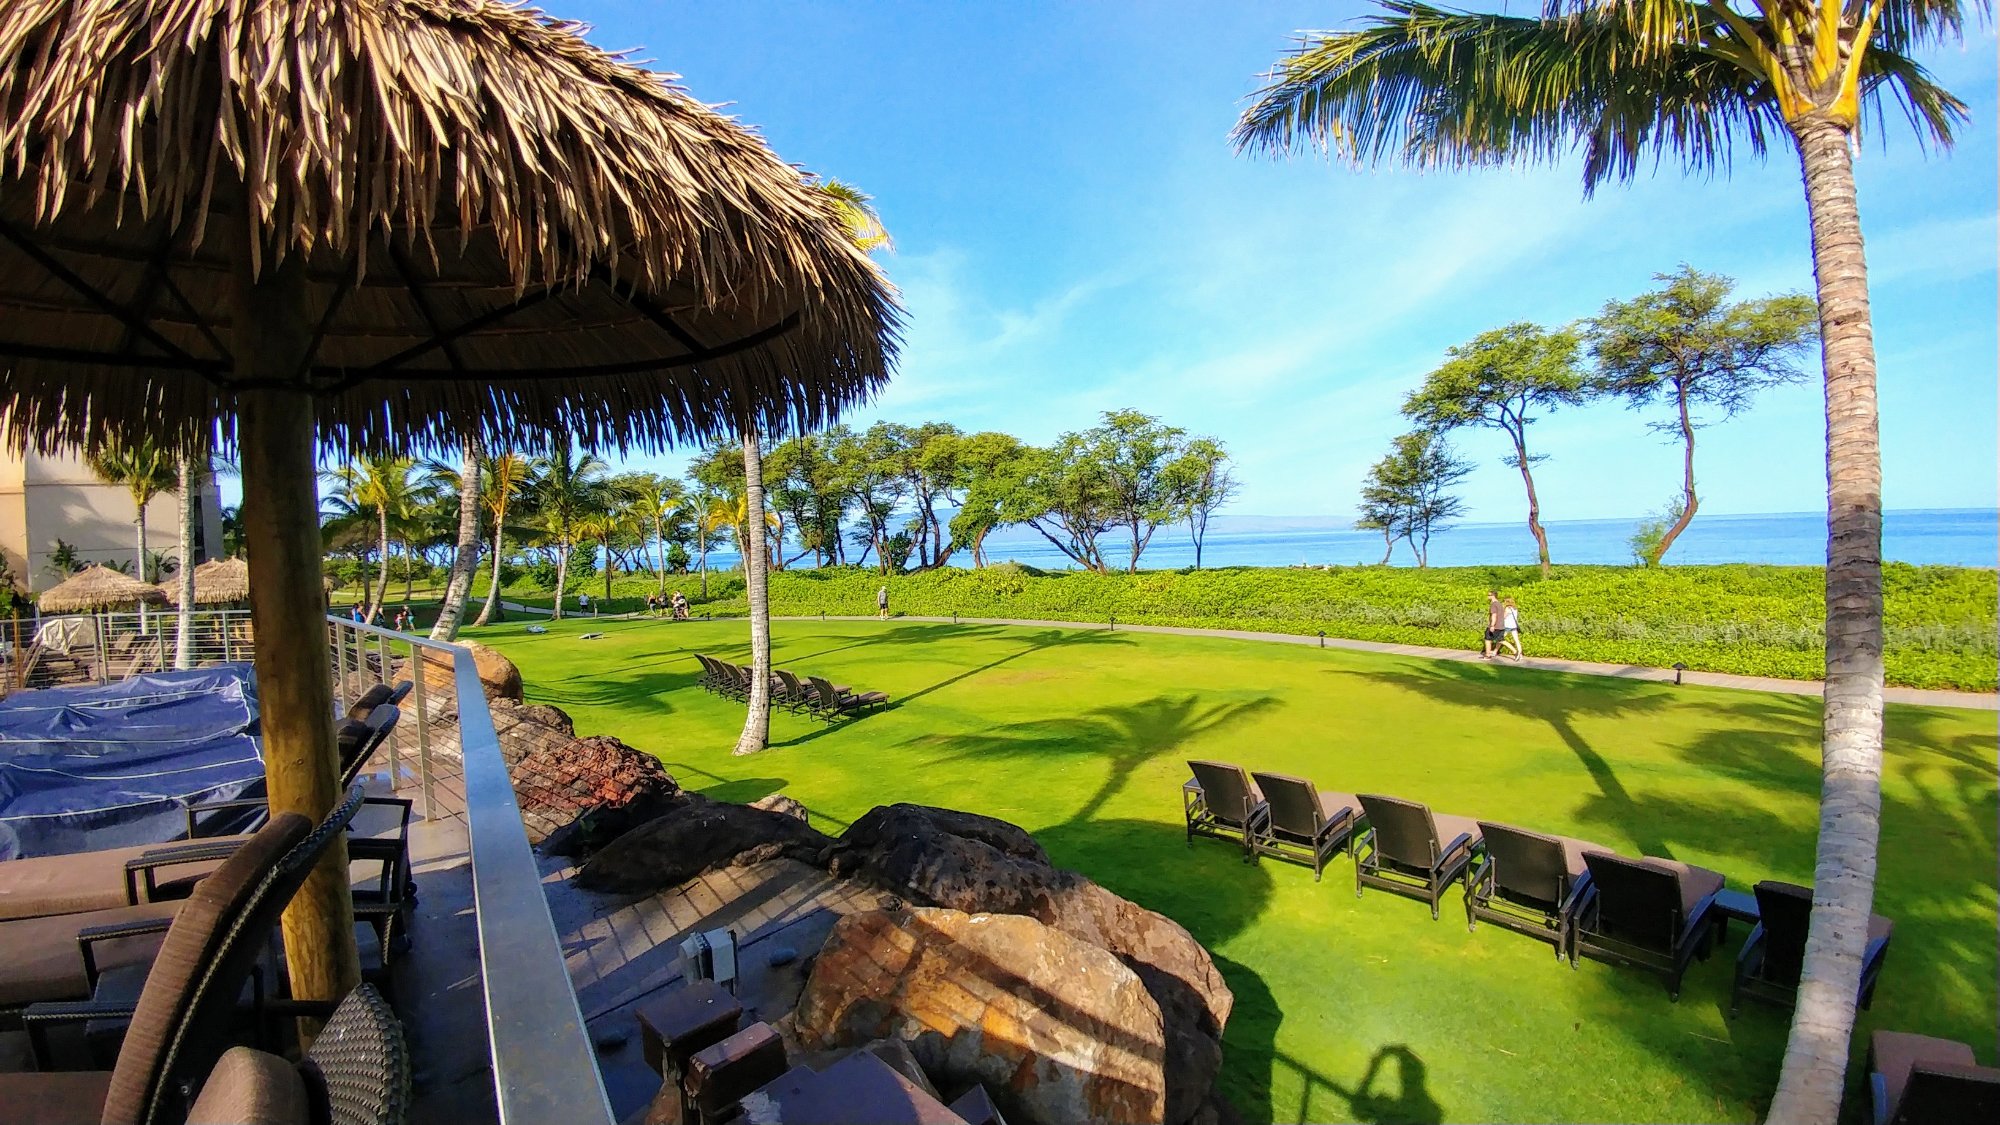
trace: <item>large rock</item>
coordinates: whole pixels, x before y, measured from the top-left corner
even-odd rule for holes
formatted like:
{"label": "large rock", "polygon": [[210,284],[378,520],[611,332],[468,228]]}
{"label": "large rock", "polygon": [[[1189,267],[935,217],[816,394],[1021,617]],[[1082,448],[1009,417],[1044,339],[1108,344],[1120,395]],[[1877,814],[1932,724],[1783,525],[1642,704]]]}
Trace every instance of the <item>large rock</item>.
{"label": "large rock", "polygon": [[984,1084],[1011,1122],[1048,1125],[1090,1121],[1118,1125],[1159,1122],[1166,1112],[1166,1073],[1160,1010],[1134,972],[1106,951],[1021,915],[987,915],[932,908],[856,913],[841,920],[817,956],[796,1014],[796,1033],[807,1048],[854,1046],[879,1038],[900,1038],[939,1085]]}
{"label": "large rock", "polygon": [[1136,972],[1158,1004],[1165,1022],[1169,1082],[1165,1121],[1176,1124],[1191,1119],[1209,1092],[1221,1062],[1221,1035],[1233,1005],[1233,995],[1205,949],[1178,923],[1117,896],[1080,875],[1052,867],[1038,845],[1018,827],[990,818],[910,804],[872,809],[842,835],[828,858],[835,875],[859,878],[913,902],[971,913],[1022,914],[1115,954]]}
{"label": "large rock", "polygon": [[560,854],[571,854],[607,843],[636,825],[651,820],[665,810],[680,788],[656,758],[630,747],[611,735],[577,739],[557,736],[537,745],[511,764],[510,775],[530,840]]}
{"label": "large rock", "polygon": [[712,800],[684,792],[666,803],[661,815],[623,834],[590,859],[577,874],[576,882],[586,889],[623,893],[647,893],[677,886],[707,871],[731,864],[739,855],[755,850],[757,860],[783,856],[823,867],[823,854],[833,841],[795,816]]}
{"label": "large rock", "polygon": [[488,700],[505,699],[517,702],[523,700],[523,685],[520,672],[513,662],[496,650],[477,642],[461,641],[472,654],[477,674]]}

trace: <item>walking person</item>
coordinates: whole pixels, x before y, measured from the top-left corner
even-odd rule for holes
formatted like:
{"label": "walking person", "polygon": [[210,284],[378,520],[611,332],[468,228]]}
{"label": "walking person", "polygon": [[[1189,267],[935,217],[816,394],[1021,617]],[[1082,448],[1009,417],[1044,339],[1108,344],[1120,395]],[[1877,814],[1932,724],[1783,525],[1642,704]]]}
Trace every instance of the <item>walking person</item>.
{"label": "walking person", "polygon": [[885,583],[877,591],[878,618],[886,620],[889,616],[889,592]]}
{"label": "walking person", "polygon": [[580,615],[585,612],[593,612],[590,596],[587,592],[580,592],[577,596],[578,611]]}
{"label": "walking person", "polygon": [[1520,637],[1519,618],[1519,611],[1515,598],[1509,597],[1503,600],[1501,621],[1502,643],[1511,650],[1513,658],[1518,662],[1524,659]]}
{"label": "walking person", "polygon": [[1491,659],[1497,654],[1503,635],[1503,605],[1497,591],[1488,590],[1487,620],[1483,638],[1482,658]]}

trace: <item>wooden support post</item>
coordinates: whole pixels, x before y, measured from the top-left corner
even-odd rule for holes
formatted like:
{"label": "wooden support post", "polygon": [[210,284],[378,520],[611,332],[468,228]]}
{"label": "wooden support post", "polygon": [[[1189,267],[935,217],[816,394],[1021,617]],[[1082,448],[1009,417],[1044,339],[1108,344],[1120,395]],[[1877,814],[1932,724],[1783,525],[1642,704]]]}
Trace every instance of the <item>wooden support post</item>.
{"label": "wooden support post", "polygon": [[[257,675],[270,809],[322,820],[341,799],[324,603],[313,400],[303,389],[267,386],[240,394],[238,436],[244,491],[244,518]],[[294,998],[338,1001],[360,981],[344,833],[335,840],[283,916],[283,933]],[[302,369],[301,354],[313,335],[307,314],[304,264],[296,254],[275,267],[266,257],[262,275],[253,279],[245,253],[236,264],[234,317],[236,374],[246,381],[284,378]]]}

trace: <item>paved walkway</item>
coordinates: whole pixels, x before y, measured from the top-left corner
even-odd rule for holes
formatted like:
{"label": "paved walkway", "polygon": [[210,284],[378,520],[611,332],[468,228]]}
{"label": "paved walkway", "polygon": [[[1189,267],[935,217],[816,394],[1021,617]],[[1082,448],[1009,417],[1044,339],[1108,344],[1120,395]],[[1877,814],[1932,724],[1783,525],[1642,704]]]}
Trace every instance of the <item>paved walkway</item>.
{"label": "paved walkway", "polygon": [[[1331,648],[1462,662],[1485,662],[1479,654],[1466,650],[1268,632],[1122,624],[1114,626],[1086,622],[960,617],[951,618],[898,615],[893,621],[1098,630],[1110,628],[1131,632],[1219,638]],[[1529,658],[1509,665],[1537,670],[1673,683],[1678,675],[1673,669],[1547,658]],[[1822,682],[1739,675],[1688,670],[1678,674],[1684,684],[1820,697],[1824,686]],[[1890,687],[1884,690],[1885,703],[2000,711],[2000,694]],[[779,617],[775,620],[873,621],[872,616],[828,616],[824,617]],[[505,609],[546,615],[549,611],[503,602]]]}

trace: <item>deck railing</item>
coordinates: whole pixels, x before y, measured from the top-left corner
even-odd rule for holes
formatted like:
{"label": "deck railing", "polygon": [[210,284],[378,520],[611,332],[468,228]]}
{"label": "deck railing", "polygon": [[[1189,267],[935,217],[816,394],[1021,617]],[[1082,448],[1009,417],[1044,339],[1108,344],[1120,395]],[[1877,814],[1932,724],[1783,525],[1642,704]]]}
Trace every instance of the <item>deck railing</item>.
{"label": "deck railing", "polygon": [[483,690],[468,649],[329,616],[329,634],[337,701],[343,708],[365,684],[408,678],[414,685],[404,704],[414,728],[392,753],[391,776],[401,783],[400,755],[414,749],[413,774],[427,819],[435,814],[433,759],[434,728],[454,715],[462,772],[481,971],[499,1119],[504,1125],[613,1125],[613,1118],[590,1039],[575,996]]}

